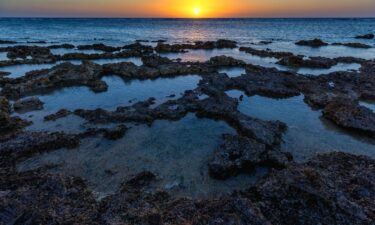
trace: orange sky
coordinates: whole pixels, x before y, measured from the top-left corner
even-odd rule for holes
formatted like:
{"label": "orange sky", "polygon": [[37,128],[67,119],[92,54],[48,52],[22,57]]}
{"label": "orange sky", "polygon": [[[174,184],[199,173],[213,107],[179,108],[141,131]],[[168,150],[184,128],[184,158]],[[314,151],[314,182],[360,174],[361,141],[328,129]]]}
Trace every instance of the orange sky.
{"label": "orange sky", "polygon": [[[200,17],[204,18],[221,17],[282,17],[325,16],[375,16],[375,0],[316,0],[312,1],[292,0],[178,0],[180,1],[172,0],[0,0],[0,15],[5,16],[80,16],[137,17]],[[194,14],[193,8],[199,9],[199,15]]]}

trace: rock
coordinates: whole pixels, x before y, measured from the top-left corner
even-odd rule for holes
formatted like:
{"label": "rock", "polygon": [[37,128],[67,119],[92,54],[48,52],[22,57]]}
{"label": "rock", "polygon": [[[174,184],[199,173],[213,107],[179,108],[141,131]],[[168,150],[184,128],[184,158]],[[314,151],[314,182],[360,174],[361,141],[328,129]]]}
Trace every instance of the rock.
{"label": "rock", "polygon": [[73,148],[78,147],[79,143],[78,139],[71,135],[67,135],[63,133],[34,132],[25,132],[18,135],[13,139],[0,143],[0,153],[1,157],[12,157],[7,159],[16,159],[25,157],[37,153],[41,153],[45,151],[55,150],[61,148]]}
{"label": "rock", "polygon": [[54,57],[49,49],[45,47],[35,46],[15,46],[13,47],[8,47],[8,51],[7,56],[8,58],[13,59],[20,58],[25,59],[28,57],[30,57],[34,59],[45,60],[50,58],[51,62],[55,60]]}
{"label": "rock", "polygon": [[367,49],[372,48],[374,47],[366,44],[358,43],[335,43],[331,45],[338,45],[354,48],[362,48]]}
{"label": "rock", "polygon": [[172,45],[159,42],[157,46],[155,48],[156,51],[160,53],[175,52],[186,52],[186,50],[191,49],[195,49],[193,50],[200,49],[213,49],[218,48],[216,49],[229,48],[235,48],[237,47],[237,43],[235,41],[220,39],[216,41],[208,41],[206,42],[198,41],[193,44],[174,44]]}
{"label": "rock", "polygon": [[16,44],[19,42],[14,41],[4,40],[0,40],[0,44]]}
{"label": "rock", "polygon": [[235,59],[234,58],[222,55],[223,56],[218,56],[210,58],[209,63],[213,65],[214,66],[221,67],[225,67],[234,66],[232,67],[239,66],[243,66],[246,64],[245,62],[241,60]]}
{"label": "rock", "polygon": [[128,129],[125,125],[121,125],[113,129],[108,129],[104,131],[104,137],[110,140],[116,140],[122,138],[125,134]]}
{"label": "rock", "polygon": [[338,125],[345,128],[355,130],[373,137],[375,136],[375,113],[371,110],[363,106],[360,106],[357,102],[346,99],[334,99],[324,108],[323,112],[323,116],[328,119],[331,120]]}
{"label": "rock", "polygon": [[44,121],[56,121],[58,119],[63,118],[67,116],[72,114],[72,112],[66,109],[62,109],[57,112],[44,117]]}
{"label": "rock", "polygon": [[375,201],[373,201],[375,196],[375,160],[366,157],[337,152],[320,155],[306,163],[291,165],[287,169],[272,172],[265,178],[257,183],[255,187],[244,192],[244,196],[251,199],[258,206],[265,217],[273,224],[365,224],[372,224],[375,217]]}
{"label": "rock", "polygon": [[97,220],[97,207],[94,196],[87,190],[86,186],[80,178],[66,177],[62,175],[43,175],[35,173],[26,173],[8,179],[12,182],[12,188],[5,195],[0,198],[0,206],[1,210],[0,217],[0,224],[62,224],[66,223],[71,224],[100,224]]}
{"label": "rock", "polygon": [[32,94],[49,91],[60,88],[76,85],[84,85],[90,87],[95,91],[101,91],[106,90],[107,86],[100,78],[102,70],[100,65],[85,60],[81,65],[76,65],[69,63],[63,63],[46,70],[42,70],[26,74],[26,76],[19,78],[10,84],[6,84],[1,92],[5,96],[15,99]]}
{"label": "rock", "polygon": [[149,172],[142,172],[124,184],[120,191],[114,195],[106,198],[102,201],[101,208],[102,213],[101,217],[104,224],[133,224],[137,225],[146,224],[169,224],[173,225],[184,224],[195,224],[199,225],[208,224],[228,224],[239,225],[243,224],[270,225],[266,218],[265,219],[258,207],[246,198],[226,196],[215,200],[193,200],[185,198],[171,199],[169,195],[162,191],[151,193],[144,191],[155,179],[155,175]]}
{"label": "rock", "polygon": [[43,108],[44,103],[38,98],[36,97],[30,97],[32,98],[27,98],[16,101],[13,105],[14,110],[20,112],[26,112],[31,111],[44,109]]}
{"label": "rock", "polygon": [[266,165],[275,168],[281,168],[286,166],[291,161],[291,157],[289,154],[283,153],[276,149],[266,148],[265,144],[260,143],[253,139],[239,136],[227,134],[223,136],[223,144],[215,151],[214,156],[209,163],[209,171],[211,176],[217,179],[225,179],[240,173],[250,173],[254,171],[257,166]]}
{"label": "rock", "polygon": [[10,112],[10,107],[11,109],[8,99],[3,96],[0,96],[0,112],[4,112],[9,114]]}
{"label": "rock", "polygon": [[269,57],[280,58],[285,57],[294,56],[294,54],[289,52],[274,52],[270,50],[260,50],[249,47],[240,47],[239,50],[256,56],[263,57]]}
{"label": "rock", "polygon": [[74,49],[75,47],[74,45],[70,44],[61,44],[59,45],[51,45],[47,47],[50,49],[57,49],[61,48],[68,49]]}
{"label": "rock", "polygon": [[354,38],[358,39],[374,39],[375,35],[374,37],[374,34],[367,34],[363,35],[359,35]]}
{"label": "rock", "polygon": [[10,116],[11,108],[8,99],[2,96],[0,96],[0,142],[7,140],[13,137],[23,130],[23,128],[31,124],[29,122],[21,119],[17,117],[12,117]]}
{"label": "rock", "polygon": [[142,61],[144,66],[153,67],[151,68],[156,68],[162,65],[169,64],[173,63],[171,62],[173,61],[166,57],[162,57],[156,54],[152,54],[152,55],[142,57]]}
{"label": "rock", "polygon": [[260,41],[259,44],[266,45],[272,44],[274,42],[270,41]]}
{"label": "rock", "polygon": [[6,76],[10,75],[12,73],[1,71],[0,72],[0,78]]}
{"label": "rock", "polygon": [[295,43],[297,45],[303,46],[318,47],[327,46],[328,44],[319,39],[314,39],[312,40],[302,40]]}
{"label": "rock", "polygon": [[286,66],[295,67],[302,68],[300,67],[311,68],[330,68],[338,63],[333,59],[321,57],[311,57],[308,59],[304,59],[304,57],[300,56],[287,56],[289,57],[284,57],[280,59],[281,60],[276,63],[278,64]]}
{"label": "rock", "polygon": [[101,44],[84,45],[80,45],[76,47],[80,50],[94,50],[106,52],[113,52],[121,50],[121,48],[120,47],[116,47],[108,46],[104,44],[100,43]]}
{"label": "rock", "polygon": [[299,83],[303,81],[304,78],[296,75],[292,73],[280,71],[276,69],[272,68],[265,68],[257,66],[247,65],[246,68],[246,74],[236,77],[232,78],[232,82],[233,82],[230,86],[235,89],[242,90],[249,96],[254,95],[259,95],[269,97],[284,98],[289,97],[296,96],[300,95],[301,88]]}

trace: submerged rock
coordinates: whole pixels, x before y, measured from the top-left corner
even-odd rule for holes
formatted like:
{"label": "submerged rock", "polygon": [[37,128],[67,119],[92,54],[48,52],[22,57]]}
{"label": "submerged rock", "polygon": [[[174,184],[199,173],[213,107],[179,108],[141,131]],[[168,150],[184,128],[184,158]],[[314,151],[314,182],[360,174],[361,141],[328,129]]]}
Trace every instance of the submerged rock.
{"label": "submerged rock", "polygon": [[359,35],[354,38],[361,39],[374,39],[375,35],[374,37],[374,34],[367,34],[363,35]]}
{"label": "submerged rock", "polygon": [[116,140],[122,138],[125,134],[128,129],[125,125],[120,125],[113,129],[106,129],[104,132],[104,137],[111,140]]}
{"label": "submerged rock", "polygon": [[62,109],[57,112],[53,114],[48,115],[44,117],[44,121],[55,121],[61,118],[63,118],[67,116],[72,114],[72,112],[66,109]]}
{"label": "submerged rock", "polygon": [[284,153],[274,148],[267,148],[265,144],[260,143],[254,139],[228,134],[223,136],[223,144],[215,151],[214,156],[210,161],[208,165],[210,174],[213,177],[217,179],[225,179],[231,176],[234,176],[240,173],[250,173],[254,171],[257,166],[269,166],[275,168],[281,168],[286,166],[292,158],[290,154]]}
{"label": "submerged rock", "polygon": [[13,105],[14,110],[20,112],[26,112],[31,111],[44,109],[43,108],[44,103],[38,98],[36,97],[32,97],[30,98],[22,99],[15,102]]}
{"label": "submerged rock", "polygon": [[312,40],[302,40],[295,43],[297,45],[303,46],[318,47],[326,46],[329,44],[319,39],[314,39]]}

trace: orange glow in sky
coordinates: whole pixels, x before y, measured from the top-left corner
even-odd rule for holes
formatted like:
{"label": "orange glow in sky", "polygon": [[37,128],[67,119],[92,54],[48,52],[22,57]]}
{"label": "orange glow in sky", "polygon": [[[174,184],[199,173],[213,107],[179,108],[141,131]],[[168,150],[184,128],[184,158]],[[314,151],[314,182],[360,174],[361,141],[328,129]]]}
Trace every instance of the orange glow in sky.
{"label": "orange glow in sky", "polygon": [[31,15],[40,16],[47,16],[108,17],[138,17],[195,18],[240,17],[284,17],[345,16],[358,16],[362,17],[366,16],[375,17],[375,0],[316,0],[312,1],[298,0],[196,0],[0,0],[0,16],[27,16]]}

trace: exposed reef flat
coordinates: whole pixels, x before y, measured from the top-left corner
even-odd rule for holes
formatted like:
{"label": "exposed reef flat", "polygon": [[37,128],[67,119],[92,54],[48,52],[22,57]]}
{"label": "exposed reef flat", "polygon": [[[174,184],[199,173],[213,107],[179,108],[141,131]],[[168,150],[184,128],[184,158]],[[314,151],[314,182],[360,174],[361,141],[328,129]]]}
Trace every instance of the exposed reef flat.
{"label": "exposed reef flat", "polygon": [[[337,129],[348,130],[360,136],[375,138],[375,113],[359,103],[364,100],[375,101],[375,61],[351,57],[308,57],[290,52],[280,52],[241,46],[230,40],[213,41],[182,44],[170,44],[158,40],[154,47],[143,44],[139,41],[127,45],[114,47],[102,43],[87,45],[60,44],[45,46],[16,45],[0,49],[7,54],[8,60],[0,61],[0,68],[11,65],[56,63],[50,68],[32,71],[18,78],[7,77],[5,72],[0,78],[0,223],[33,224],[264,224],[372,224],[375,217],[375,161],[368,156],[360,156],[339,152],[321,154],[304,162],[294,161],[291,152],[282,150],[283,136],[288,129],[288,124],[277,120],[265,120],[248,115],[238,109],[243,97],[235,98],[228,96],[228,91],[238,90],[247,96],[260,96],[277,99],[284,99],[302,95],[306,104],[316,110]],[[145,170],[123,180],[120,188],[114,193],[104,196],[94,192],[82,177],[53,172],[59,165],[51,164],[25,171],[19,170],[18,165],[28,159],[63,149],[76,152],[90,138],[102,137],[111,144],[121,140],[136,126],[145,125],[150,127],[159,121],[181,121],[189,114],[226,124],[234,132],[221,135],[209,158],[202,167],[209,177],[223,183],[238,176],[251,176],[261,167],[266,171],[265,176],[241,190],[222,193],[216,197],[198,199],[184,198],[173,194],[173,188],[179,187],[178,182],[162,187],[156,185],[164,178],[154,172]],[[62,109],[47,113],[46,103],[36,96],[48,95],[71,87],[84,87],[97,94],[109,91],[110,85],[103,79],[108,76],[119,76],[125,83],[137,80],[151,80],[193,75],[201,77],[198,84],[191,90],[170,94],[165,101],[156,104],[156,98],[152,96],[145,100],[127,100],[113,108],[86,108]],[[264,58],[275,58],[278,65],[294,68],[319,68],[328,69],[340,63],[357,63],[362,67],[357,71],[339,71],[323,75],[311,76],[254,65],[233,57],[223,55],[212,57],[204,62],[173,60],[158,53],[183,53],[200,49],[206,50],[225,49],[236,49],[247,54]],[[74,116],[83,121],[78,131],[29,130],[30,123],[54,124]],[[142,60],[142,65],[126,62],[98,64],[88,60],[125,58],[138,57]],[[101,53],[88,54],[80,52],[56,55],[50,50],[58,48],[101,51]],[[296,42],[297,45],[320,47],[330,45],[319,39]],[[234,77],[220,71],[224,68],[242,68],[244,72]],[[365,44],[331,44],[365,49]],[[106,169],[105,174],[110,177],[119,171]],[[74,64],[65,60],[83,60],[81,64]],[[41,121],[35,120],[36,115],[41,117]],[[16,44],[8,41],[1,44]]]}

